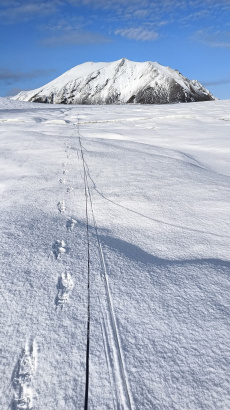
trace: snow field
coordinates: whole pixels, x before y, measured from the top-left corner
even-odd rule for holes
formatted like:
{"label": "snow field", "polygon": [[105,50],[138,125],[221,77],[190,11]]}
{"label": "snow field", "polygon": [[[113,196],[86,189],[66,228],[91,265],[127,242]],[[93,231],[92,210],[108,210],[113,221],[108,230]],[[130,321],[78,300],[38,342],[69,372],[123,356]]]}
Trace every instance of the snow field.
{"label": "snow field", "polygon": [[[220,101],[166,106],[70,106],[49,106],[0,99],[1,141],[1,213],[2,235],[1,257],[0,366],[0,408],[7,409],[82,409],[84,401],[87,304],[87,248],[83,170],[76,128],[78,120],[87,172],[88,183],[102,249],[113,309],[111,314],[92,213],[89,220],[91,289],[90,377],[89,404],[90,409],[130,408],[125,385],[127,383],[132,409],[225,409],[229,408],[229,260],[230,171],[229,160],[229,102]],[[121,359],[117,346],[121,348]]]}

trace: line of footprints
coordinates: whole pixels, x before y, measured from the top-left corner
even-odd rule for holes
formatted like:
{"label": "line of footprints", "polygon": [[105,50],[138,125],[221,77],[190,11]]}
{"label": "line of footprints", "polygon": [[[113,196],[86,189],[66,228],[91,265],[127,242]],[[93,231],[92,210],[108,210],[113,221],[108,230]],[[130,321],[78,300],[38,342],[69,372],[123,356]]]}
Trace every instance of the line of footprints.
{"label": "line of footprints", "polygon": [[[57,286],[58,292],[55,301],[56,307],[63,307],[68,300],[71,292],[74,286],[73,280],[71,274],[66,269],[65,272],[58,278],[58,282]],[[64,240],[56,240],[52,246],[52,252],[55,258],[56,259],[60,259],[63,255],[68,253],[69,249],[66,244]],[[67,232],[72,232],[77,224],[77,220],[72,217],[67,217],[66,222],[66,228]],[[67,163],[63,161],[62,166],[62,178],[58,181],[65,186],[67,182],[65,177],[68,175],[69,171],[67,167]],[[65,215],[66,211],[66,204],[64,200],[60,200],[57,204],[57,208],[60,214]],[[65,143],[66,147],[65,152],[66,152],[67,160],[71,157],[70,150],[71,150],[71,146]],[[69,186],[66,188],[66,192],[69,194],[74,191],[73,187]]]}
{"label": "line of footprints", "polygon": [[[33,384],[33,380],[36,369],[36,363],[37,351],[35,341],[31,342],[27,342],[22,350],[21,354],[15,367],[12,377],[12,385],[14,392],[14,397],[11,404],[11,410],[33,410],[33,399],[34,395]],[[74,286],[74,283],[71,275],[66,269],[58,279],[57,287],[58,291],[55,301],[56,308],[60,307],[62,309],[65,304],[68,300],[70,294]],[[62,255],[68,253],[68,248],[64,240],[56,240],[52,246],[52,252],[55,259],[60,259]],[[66,222],[66,228],[67,232],[72,232],[78,221],[72,217],[67,217]],[[62,173],[63,177],[58,181],[62,184],[66,185],[66,176],[68,173],[67,164],[63,162],[62,166],[63,168]],[[60,200],[57,205],[58,211],[62,214],[66,214],[66,205],[64,200]],[[70,152],[71,146],[66,144],[66,149],[67,159],[71,157]],[[66,191],[69,195],[74,189],[71,187],[67,187]]]}

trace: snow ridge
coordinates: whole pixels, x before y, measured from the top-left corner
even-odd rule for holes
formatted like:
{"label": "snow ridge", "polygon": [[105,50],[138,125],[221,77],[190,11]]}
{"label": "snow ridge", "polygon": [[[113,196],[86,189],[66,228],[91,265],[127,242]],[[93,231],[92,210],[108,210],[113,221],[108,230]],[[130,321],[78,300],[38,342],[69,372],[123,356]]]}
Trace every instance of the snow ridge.
{"label": "snow ridge", "polygon": [[156,62],[134,62],[123,58],[119,60],[109,63],[104,62],[98,63],[89,62],[78,65],[44,86],[35,90],[24,92],[20,92],[17,96],[13,97],[16,100],[47,103],[82,104],[122,104],[129,103],[152,104],[214,100],[216,98],[196,80],[189,80],[181,74],[178,70],[174,70],[169,67],[165,67]]}

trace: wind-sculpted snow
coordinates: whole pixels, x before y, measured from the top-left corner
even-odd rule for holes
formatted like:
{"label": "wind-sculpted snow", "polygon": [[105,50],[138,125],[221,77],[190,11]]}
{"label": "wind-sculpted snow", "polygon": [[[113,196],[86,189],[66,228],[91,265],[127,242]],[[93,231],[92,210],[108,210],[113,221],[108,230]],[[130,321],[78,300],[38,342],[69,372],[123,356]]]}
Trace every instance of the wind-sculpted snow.
{"label": "wind-sculpted snow", "polygon": [[[130,61],[124,58],[111,63],[85,63],[75,67],[41,88],[26,92],[21,92],[13,98],[17,100],[45,103],[66,104],[123,104],[127,103],[132,104],[162,104],[179,102],[206,101],[215,99],[213,95],[203,86],[196,80],[190,81],[177,70],[162,66],[158,63],[148,62],[143,63]],[[65,120],[57,119],[59,120],[50,120],[46,122],[52,124],[58,121],[58,124],[64,124]]]}
{"label": "wind-sculpted snow", "polygon": [[[229,395],[229,276],[230,154],[229,123],[230,101],[217,101],[172,105],[75,106],[36,104],[0,98],[0,138],[1,142],[0,165],[1,270],[0,277],[0,409],[18,410],[23,409],[75,410],[84,408],[88,301],[87,296],[87,272],[90,271],[90,321],[89,408],[100,410],[112,409],[221,410],[230,408]],[[86,197],[88,216],[88,236],[86,217]]]}

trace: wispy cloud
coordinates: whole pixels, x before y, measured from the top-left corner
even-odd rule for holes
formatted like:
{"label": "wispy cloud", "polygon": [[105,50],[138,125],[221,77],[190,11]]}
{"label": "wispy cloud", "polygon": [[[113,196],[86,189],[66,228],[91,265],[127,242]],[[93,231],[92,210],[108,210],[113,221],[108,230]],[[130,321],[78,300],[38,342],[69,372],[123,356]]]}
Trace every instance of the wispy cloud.
{"label": "wispy cloud", "polygon": [[115,31],[115,34],[127,38],[131,40],[144,41],[153,41],[157,39],[159,35],[158,34],[158,33],[153,30],[149,30],[142,28],[128,28],[126,29],[119,29]]}
{"label": "wispy cloud", "polygon": [[[92,5],[96,7],[113,8],[117,6],[128,7],[133,6],[131,7],[136,6],[139,10],[140,8],[140,0],[109,0],[111,1],[105,0],[67,0],[67,2],[73,5],[78,6],[79,4]],[[185,2],[184,0],[162,0],[159,4],[159,0],[142,0],[141,5],[142,8],[153,6],[151,7],[159,7],[163,8],[168,7],[172,8],[176,6],[174,5],[179,5],[184,6]]]}
{"label": "wispy cloud", "polygon": [[84,16],[80,15],[67,17],[60,19],[53,19],[47,23],[39,26],[40,31],[43,32],[44,37],[40,41],[40,45],[48,47],[57,47],[69,45],[94,44],[106,43],[111,41],[109,37],[103,34],[93,31],[88,30],[88,26],[91,26],[92,21]]}
{"label": "wispy cloud", "polygon": [[206,17],[211,15],[211,11],[210,10],[206,8],[207,9],[202,9],[192,13],[188,13],[179,19],[179,22],[182,23],[193,23],[193,22],[198,20],[199,19],[206,18]]}
{"label": "wispy cloud", "polygon": [[140,0],[65,0],[70,4],[74,6],[78,6],[80,4],[84,5],[93,6],[96,8],[112,9],[121,8],[130,8],[140,10],[140,9],[153,10],[160,12],[170,11],[178,9],[183,10],[190,10],[190,14],[191,13],[195,12],[195,9],[200,10],[215,9],[215,8],[220,10],[225,9],[230,9],[230,1],[228,0],[169,0],[142,0],[140,3]]}
{"label": "wispy cloud", "polygon": [[36,1],[26,1],[19,0],[14,2],[10,1],[1,2],[0,9],[0,19],[3,23],[7,24],[11,24],[17,22],[22,22],[27,21],[39,16],[43,17],[49,15],[55,14],[57,11],[60,4],[60,0]]}
{"label": "wispy cloud", "polygon": [[66,33],[72,31],[83,30],[83,28],[87,26],[91,23],[90,19],[83,16],[77,15],[79,16],[71,16],[67,18],[55,19],[57,18],[49,19],[49,22],[44,23],[39,25],[38,28],[43,32],[53,32],[62,34],[65,32]]}
{"label": "wispy cloud", "polygon": [[32,70],[29,72],[25,72],[15,71],[5,68],[0,68],[0,81],[1,81],[7,84],[12,84],[19,81],[24,80],[30,80],[32,79],[41,77],[46,76],[57,71],[54,69],[47,69],[49,70],[39,69]]}
{"label": "wispy cloud", "polygon": [[[60,45],[67,44],[84,44],[109,41],[106,38],[106,33],[116,30],[116,34],[130,39],[135,39],[141,41],[154,41],[158,36],[158,30],[160,23],[166,21],[172,24],[179,24],[182,28],[196,25],[198,19],[203,22],[205,26],[215,23],[217,27],[223,28],[222,23],[222,13],[226,11],[228,13],[230,9],[230,0],[224,0],[174,0],[128,0],[13,0],[0,0],[0,20],[1,24],[10,24],[29,21],[37,19],[36,28],[42,28],[39,26],[41,19],[44,28],[57,29],[53,37],[49,38],[43,40],[44,45],[58,46],[58,33],[59,35]],[[95,27],[96,24],[104,29],[104,36],[98,34],[93,42],[94,35],[87,34],[84,42],[83,35],[85,27]],[[214,47],[227,47],[224,41],[218,41]],[[216,43],[207,38],[205,43],[210,45]],[[81,32],[77,34],[69,32],[67,37],[66,30]],[[72,20],[76,16],[76,24]],[[132,28],[121,28],[123,26]]]}
{"label": "wispy cloud", "polygon": [[210,7],[215,8],[215,7],[220,9],[221,8],[229,8],[230,10],[230,1],[228,0],[203,0],[202,2],[199,0],[190,0],[190,7],[194,8],[195,7],[200,7],[202,6],[203,8]]}
{"label": "wispy cloud", "polygon": [[224,31],[213,31],[210,29],[203,29],[195,32],[191,38],[194,40],[211,47],[228,48],[230,48],[230,32]]}
{"label": "wispy cloud", "polygon": [[[98,18],[102,17],[104,13],[112,13],[115,19],[120,21],[129,20],[130,25],[133,20],[133,27],[136,21],[143,21],[147,20],[158,21],[166,20],[175,22],[179,20],[182,23],[194,21],[198,18],[210,18],[219,12],[220,13],[225,10],[230,10],[230,0],[203,0],[201,3],[200,0],[160,0],[141,0],[104,0],[15,0],[0,0],[0,19],[3,24],[8,23],[15,23],[50,16],[56,17],[58,20],[62,14],[67,21],[70,17],[74,6],[79,13],[79,17],[83,13],[88,13],[88,17],[91,12],[96,14]],[[98,10],[103,10],[102,16],[99,15]]]}
{"label": "wispy cloud", "polygon": [[215,86],[219,85],[230,84],[230,72],[229,75],[225,77],[215,80],[211,81],[204,81],[201,83],[205,86]]}
{"label": "wispy cloud", "polygon": [[104,43],[111,41],[108,37],[102,35],[97,33],[86,31],[75,31],[71,32],[71,31],[61,35],[53,36],[41,39],[41,44],[44,46],[51,47],[55,47],[69,45],[91,44],[95,44]]}
{"label": "wispy cloud", "polygon": [[29,91],[28,89],[24,89],[17,87],[13,87],[11,88],[6,92],[5,96],[7,97],[11,97],[17,95],[19,92],[24,91]]}
{"label": "wispy cloud", "polygon": [[134,10],[133,17],[136,18],[141,18],[139,19],[145,18],[148,14],[148,10],[146,9],[139,9],[135,11]]}

